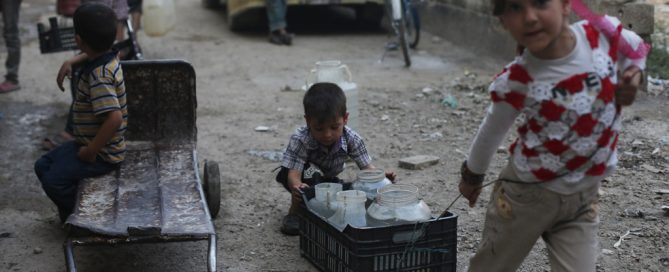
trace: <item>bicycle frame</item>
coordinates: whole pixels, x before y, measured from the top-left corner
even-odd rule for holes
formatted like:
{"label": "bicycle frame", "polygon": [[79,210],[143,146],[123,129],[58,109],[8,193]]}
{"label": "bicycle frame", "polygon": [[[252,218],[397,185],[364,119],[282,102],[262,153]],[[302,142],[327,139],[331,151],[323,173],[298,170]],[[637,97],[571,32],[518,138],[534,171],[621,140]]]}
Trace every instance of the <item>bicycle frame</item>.
{"label": "bicycle frame", "polygon": [[420,33],[419,18],[418,14],[412,3],[412,0],[385,0],[385,12],[389,25],[391,31],[388,36],[394,36],[395,39],[390,41],[386,44],[384,53],[381,58],[381,62],[389,50],[401,49],[406,68],[407,67],[411,66],[410,48],[414,49],[418,43]]}
{"label": "bicycle frame", "polygon": [[401,3],[402,0],[390,0],[392,11],[392,15],[393,21],[396,21],[401,20],[401,16],[402,12]]}
{"label": "bicycle frame", "polygon": [[399,47],[401,50],[404,57],[405,65],[407,67],[411,66],[411,62],[408,50],[409,45],[408,45],[406,37],[406,31],[404,10],[402,0],[386,0],[386,15],[393,33],[396,38],[396,42],[391,42],[386,44],[386,49],[381,59],[382,61],[389,50],[393,50]]}

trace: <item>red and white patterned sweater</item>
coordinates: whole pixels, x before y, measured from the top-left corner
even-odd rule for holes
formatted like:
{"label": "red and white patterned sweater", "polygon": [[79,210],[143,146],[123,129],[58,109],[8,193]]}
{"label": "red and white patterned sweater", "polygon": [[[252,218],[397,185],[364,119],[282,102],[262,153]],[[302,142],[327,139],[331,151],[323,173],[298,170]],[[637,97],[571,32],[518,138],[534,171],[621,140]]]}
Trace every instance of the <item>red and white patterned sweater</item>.
{"label": "red and white patterned sweater", "polygon": [[[580,190],[592,181],[599,181],[611,172],[617,163],[616,146],[621,126],[620,109],[615,103],[614,96],[618,80],[617,73],[632,65],[645,69],[645,59],[635,60],[626,59],[617,52],[617,41],[624,37],[632,46],[638,46],[642,41],[637,35],[621,28],[618,37],[607,37],[585,21],[572,24],[571,29],[576,38],[576,45],[573,51],[563,58],[551,60],[538,59],[526,51],[504,69],[495,79],[489,89],[493,103],[472,145],[468,159],[468,166],[473,172],[484,173],[494,153],[518,115],[523,115],[522,123],[518,129],[518,137],[510,147],[510,164],[521,182],[545,182],[544,186],[561,193],[572,193]],[[616,18],[606,17],[617,25],[621,25]]]}

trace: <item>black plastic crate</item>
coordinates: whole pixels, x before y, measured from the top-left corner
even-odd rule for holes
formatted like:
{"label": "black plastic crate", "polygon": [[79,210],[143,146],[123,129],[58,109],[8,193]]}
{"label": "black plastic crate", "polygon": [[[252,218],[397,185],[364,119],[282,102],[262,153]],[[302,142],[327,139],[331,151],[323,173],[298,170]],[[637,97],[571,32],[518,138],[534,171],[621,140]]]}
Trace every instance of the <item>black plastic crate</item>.
{"label": "black plastic crate", "polygon": [[51,17],[49,20],[49,29],[42,23],[37,24],[38,35],[40,44],[40,51],[42,54],[51,53],[74,50],[78,48],[75,41],[75,32],[73,27],[59,27],[57,17]]}
{"label": "black plastic crate", "polygon": [[[393,271],[447,272],[456,271],[457,229],[457,216],[451,213],[444,217],[432,219],[424,223],[402,225],[396,226],[358,228],[347,226],[342,233],[308,209],[304,204],[299,208],[300,222],[300,253],[321,271],[344,272],[389,272]],[[314,196],[314,192],[311,188],[303,194],[304,203]]]}

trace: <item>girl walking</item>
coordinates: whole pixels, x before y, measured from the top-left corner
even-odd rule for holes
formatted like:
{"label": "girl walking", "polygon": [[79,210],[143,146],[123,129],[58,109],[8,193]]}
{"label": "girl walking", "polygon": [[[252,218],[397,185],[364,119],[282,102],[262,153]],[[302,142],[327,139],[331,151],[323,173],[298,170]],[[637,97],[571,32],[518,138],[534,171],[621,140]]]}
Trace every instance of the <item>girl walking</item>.
{"label": "girl walking", "polygon": [[[462,165],[459,189],[472,208],[479,196],[484,175],[494,154],[518,116],[521,120],[515,142],[509,147],[510,155],[508,163],[495,184],[487,210],[482,240],[478,251],[470,261],[469,271],[516,271],[539,237],[545,241],[552,271],[594,271],[598,253],[598,190],[601,180],[613,173],[617,162],[616,146],[621,128],[621,107],[631,104],[640,85],[648,48],[635,33],[623,29],[619,21],[613,17],[592,15],[579,0],[492,0],[494,14],[502,25],[519,45],[519,55],[494,80],[489,89],[492,104],[472,144],[467,160]],[[567,20],[572,7],[585,20],[571,24]]]}

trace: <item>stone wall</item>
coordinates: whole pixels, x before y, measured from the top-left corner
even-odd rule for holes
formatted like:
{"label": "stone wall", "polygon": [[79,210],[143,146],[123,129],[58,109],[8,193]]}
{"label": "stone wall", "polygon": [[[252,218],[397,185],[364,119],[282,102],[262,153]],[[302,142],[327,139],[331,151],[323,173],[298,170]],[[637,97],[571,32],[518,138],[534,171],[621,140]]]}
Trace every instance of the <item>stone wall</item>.
{"label": "stone wall", "polygon": [[[423,30],[441,37],[460,47],[465,47],[476,53],[502,60],[510,60],[515,54],[515,43],[500,25],[497,18],[493,17],[491,0],[427,0],[419,6]],[[647,40],[653,32],[654,24],[653,18],[654,9],[652,5],[636,0],[584,0],[594,11],[618,17],[626,27],[636,32]],[[572,16],[572,20],[577,20],[576,16]]]}

